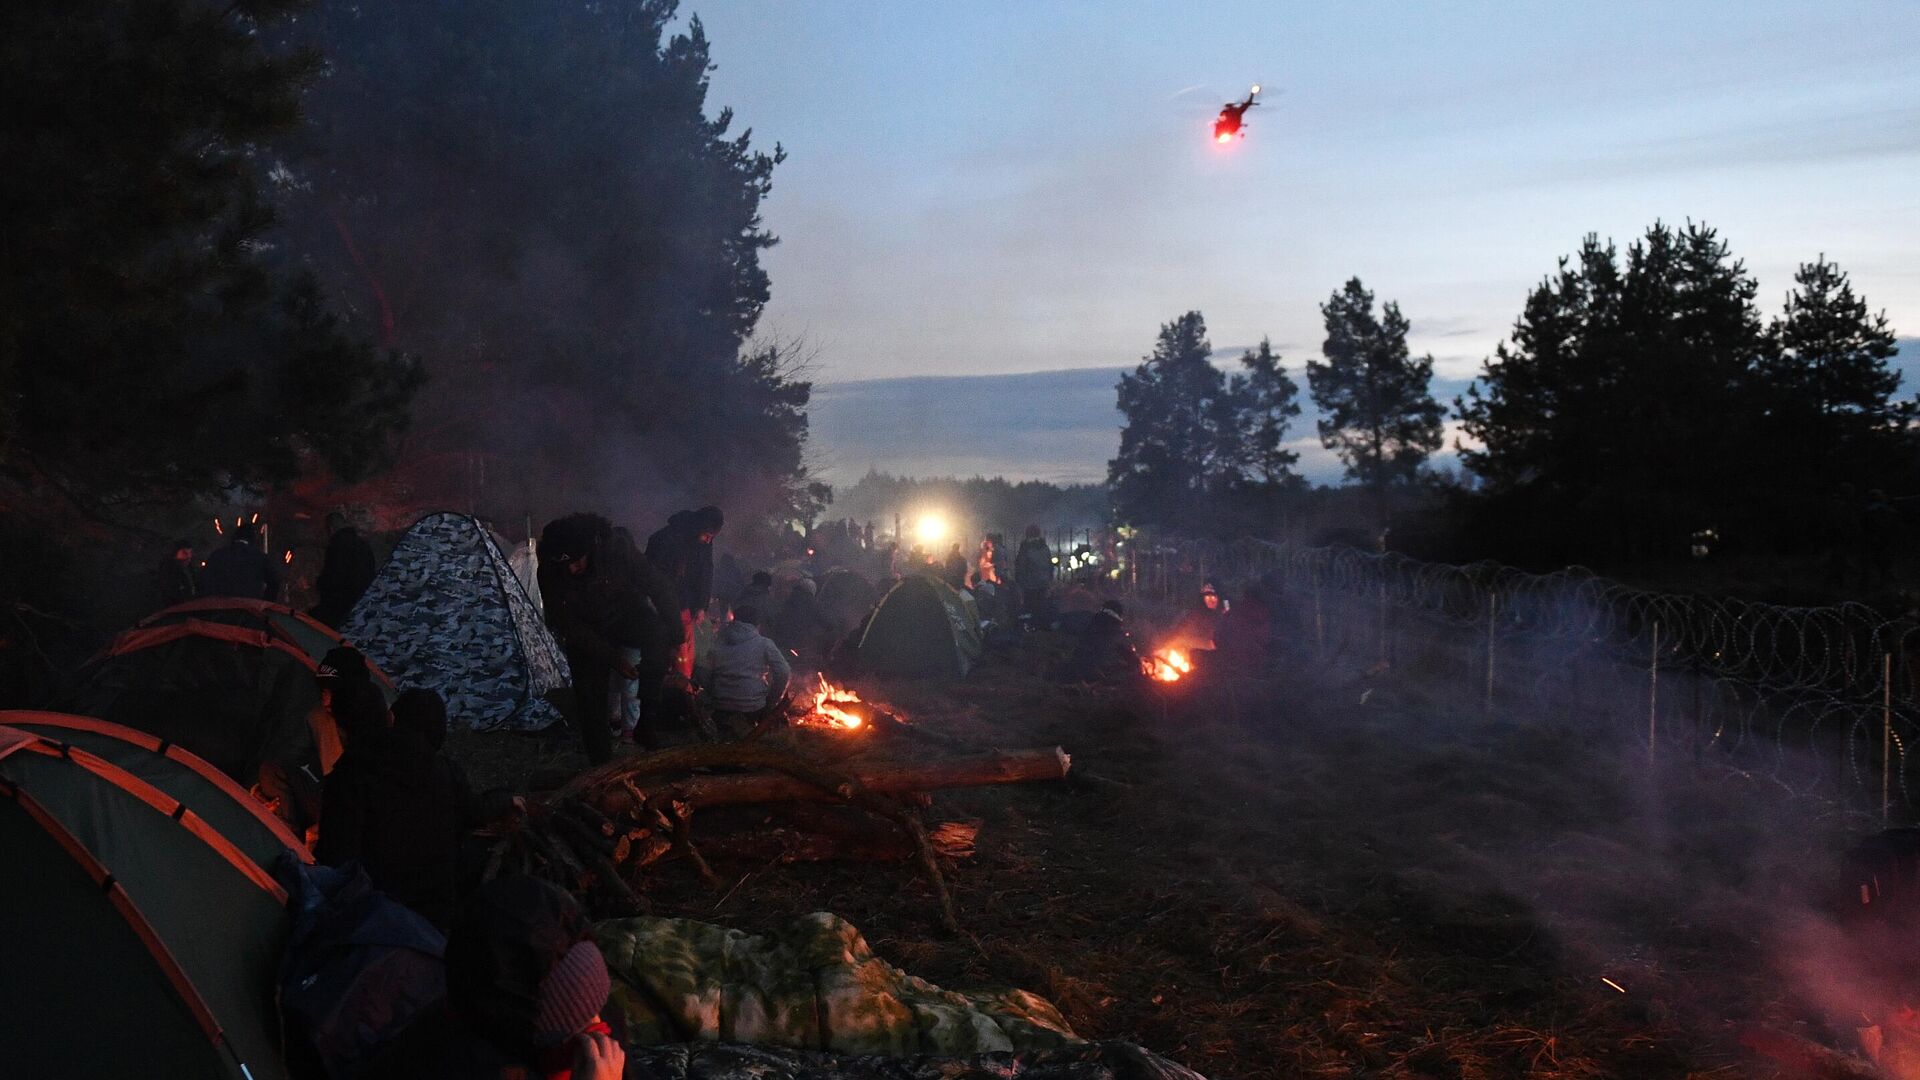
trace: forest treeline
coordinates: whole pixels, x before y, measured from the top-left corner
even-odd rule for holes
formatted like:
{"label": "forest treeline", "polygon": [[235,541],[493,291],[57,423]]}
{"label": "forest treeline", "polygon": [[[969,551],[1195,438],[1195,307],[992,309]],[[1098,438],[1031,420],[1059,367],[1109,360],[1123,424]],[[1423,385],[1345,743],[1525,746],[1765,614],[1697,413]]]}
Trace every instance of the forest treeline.
{"label": "forest treeline", "polygon": [[[1699,534],[1736,538],[1748,548],[1793,553],[1852,541],[1836,536],[1920,486],[1914,398],[1901,396],[1894,330],[1824,255],[1800,267],[1781,310],[1763,316],[1754,279],[1714,229],[1696,222],[1677,227],[1657,222],[1624,249],[1590,235],[1527,295],[1517,320],[1464,395],[1443,403],[1432,395],[1433,357],[1410,354],[1408,317],[1353,279],[1320,305],[1326,333],[1320,356],[1303,364],[1307,390],[1320,414],[1314,436],[1345,465],[1345,521],[1365,531],[1396,529],[1436,557],[1499,558],[1530,565],[1603,564],[1682,555]],[[1276,535],[1310,506],[1326,509],[1327,492],[1311,493],[1294,468],[1299,384],[1265,341],[1226,372],[1214,364],[1203,317],[1196,310],[1164,324],[1152,350],[1117,386],[1125,427],[1108,475],[1120,520],[1195,535]],[[1461,469],[1436,471],[1431,460],[1448,440],[1449,422]]]}

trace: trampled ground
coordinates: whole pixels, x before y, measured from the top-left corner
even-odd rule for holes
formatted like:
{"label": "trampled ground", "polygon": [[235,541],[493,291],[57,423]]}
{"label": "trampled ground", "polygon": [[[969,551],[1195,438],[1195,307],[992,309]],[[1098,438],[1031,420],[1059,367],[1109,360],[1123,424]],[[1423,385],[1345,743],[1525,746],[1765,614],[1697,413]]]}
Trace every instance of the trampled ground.
{"label": "trampled ground", "polygon": [[[1046,682],[1046,644],[992,660],[967,681],[871,683],[860,688],[927,729],[1002,748],[1062,744],[1079,770],[1115,783],[1039,784],[939,793],[931,817],[980,820],[977,855],[948,866],[966,939],[942,932],[933,895],[909,863],[768,864],[710,856],[728,889],[710,890],[683,864],[661,864],[640,884],[657,912],[761,929],[808,910],[831,909],[859,925],[882,956],[936,982],[956,986],[1014,984],[1050,996],[1082,1035],[1134,1040],[1214,1077],[1662,1077],[1770,1075],[1735,1039],[1753,1022],[1837,1042],[1813,1017],[1806,971],[1827,964],[1804,931],[1803,901],[1832,880],[1833,855],[1846,845],[1846,820],[1772,780],[1715,762],[1667,760],[1654,768],[1632,736],[1546,717],[1461,717],[1389,673],[1373,678],[1303,664],[1265,679],[1215,679],[1172,700]],[[481,782],[507,782],[545,764],[521,736],[467,736],[458,746]]]}

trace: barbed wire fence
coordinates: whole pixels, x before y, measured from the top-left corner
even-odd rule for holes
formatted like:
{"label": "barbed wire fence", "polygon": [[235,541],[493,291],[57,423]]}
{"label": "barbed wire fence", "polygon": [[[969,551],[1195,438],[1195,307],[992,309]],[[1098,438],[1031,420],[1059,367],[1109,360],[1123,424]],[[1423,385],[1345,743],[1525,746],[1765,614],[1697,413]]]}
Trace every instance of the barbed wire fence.
{"label": "barbed wire fence", "polygon": [[1575,567],[1542,575],[1495,563],[1441,564],[1357,549],[1265,542],[1152,541],[1136,537],[1127,544],[1119,586],[1136,600],[1165,607],[1190,601],[1208,580],[1238,588],[1259,581],[1273,609],[1274,631],[1288,646],[1320,663],[1394,672],[1445,694],[1453,708],[1573,724],[1625,726],[1654,755],[1716,755],[1738,768],[1760,771],[1797,791],[1834,798],[1893,823],[1920,819],[1920,755],[1908,755],[1920,732],[1920,621],[1891,617],[1860,603],[1805,608],[1640,589]]}

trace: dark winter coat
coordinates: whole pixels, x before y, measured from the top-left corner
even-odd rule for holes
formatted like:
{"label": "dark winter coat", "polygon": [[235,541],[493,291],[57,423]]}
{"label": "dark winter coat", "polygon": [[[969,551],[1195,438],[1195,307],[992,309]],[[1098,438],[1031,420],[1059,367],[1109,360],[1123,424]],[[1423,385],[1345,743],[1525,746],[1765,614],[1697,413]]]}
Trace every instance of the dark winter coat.
{"label": "dark winter coat", "polygon": [[446,926],[456,906],[458,845],[467,794],[456,787],[454,775],[422,741],[412,733],[382,729],[355,735],[325,782],[316,860],[334,867],[357,858],[377,888],[441,926]]}
{"label": "dark winter coat", "polygon": [[1055,567],[1052,561],[1052,553],[1042,538],[1032,537],[1023,540],[1017,552],[1015,560],[1015,581],[1020,588],[1029,590],[1046,588],[1055,577]]}
{"label": "dark winter coat", "polygon": [[351,526],[334,532],[325,550],[323,565],[315,583],[318,601],[311,613],[315,619],[331,627],[339,626],[376,577],[375,557],[371,547]]}
{"label": "dark winter coat", "polygon": [[235,597],[251,599],[277,600],[280,592],[280,573],[273,560],[249,540],[235,539],[210,554],[200,576],[200,595],[210,597]]}
{"label": "dark winter coat", "polygon": [[791,650],[813,663],[822,660],[830,647],[833,631],[814,593],[795,586],[770,624],[772,638],[784,649]]}
{"label": "dark winter coat", "polygon": [[1094,612],[1079,636],[1066,670],[1067,678],[1086,681],[1116,681],[1138,676],[1141,669],[1137,651],[1121,617],[1108,609]]}
{"label": "dark winter coat", "polygon": [[156,572],[156,598],[161,608],[169,607],[193,599],[198,593],[192,563],[179,561],[170,556],[161,562]]}
{"label": "dark winter coat", "polygon": [[678,610],[696,613],[705,609],[712,596],[713,568],[713,550],[711,542],[701,542],[700,529],[692,511],[680,511],[671,516],[667,525],[649,536],[644,553],[657,571],[673,582],[678,597]]}

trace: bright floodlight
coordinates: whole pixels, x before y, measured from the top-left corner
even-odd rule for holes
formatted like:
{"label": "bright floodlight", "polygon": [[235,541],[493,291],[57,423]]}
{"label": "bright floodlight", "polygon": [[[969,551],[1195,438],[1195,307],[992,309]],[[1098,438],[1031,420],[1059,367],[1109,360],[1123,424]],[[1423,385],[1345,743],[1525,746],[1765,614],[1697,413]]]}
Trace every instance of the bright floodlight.
{"label": "bright floodlight", "polygon": [[945,540],[949,532],[949,526],[944,516],[935,510],[921,514],[915,525],[916,538],[924,546],[931,547]]}
{"label": "bright floodlight", "polygon": [[1251,88],[1251,93],[1257,95],[1261,90],[1260,84],[1254,84]]}

